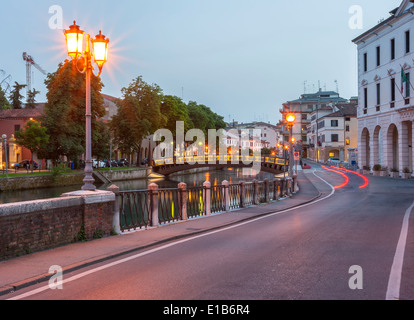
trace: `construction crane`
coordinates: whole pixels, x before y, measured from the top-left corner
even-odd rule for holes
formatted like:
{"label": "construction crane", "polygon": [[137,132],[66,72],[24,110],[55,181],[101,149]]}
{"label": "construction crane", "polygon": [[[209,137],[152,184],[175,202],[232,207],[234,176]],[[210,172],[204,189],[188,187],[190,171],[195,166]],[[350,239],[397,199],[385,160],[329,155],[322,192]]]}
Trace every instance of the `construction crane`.
{"label": "construction crane", "polygon": [[5,70],[0,69],[0,87],[3,91],[5,95],[8,95],[9,92],[11,87],[10,88],[10,83],[12,79],[11,75],[10,74],[4,78],[3,77],[7,74]]}
{"label": "construction crane", "polygon": [[25,52],[23,54],[23,59],[26,63],[26,85],[27,99],[28,97],[29,91],[31,91],[31,81],[32,83],[31,74],[31,66],[33,66],[37,69],[43,74],[46,75],[46,71],[41,68],[34,60],[32,57]]}

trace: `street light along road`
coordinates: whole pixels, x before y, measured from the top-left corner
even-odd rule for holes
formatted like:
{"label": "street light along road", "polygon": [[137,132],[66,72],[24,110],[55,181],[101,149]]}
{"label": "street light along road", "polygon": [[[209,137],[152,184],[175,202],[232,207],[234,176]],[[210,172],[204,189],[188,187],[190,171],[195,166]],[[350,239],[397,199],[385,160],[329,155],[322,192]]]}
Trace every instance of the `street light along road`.
{"label": "street light along road", "polygon": [[[91,136],[91,76],[93,72],[92,59],[93,58],[99,69],[99,73],[95,77],[99,77],[102,71],[103,65],[107,62],[108,46],[109,41],[99,30],[99,34],[95,36],[95,39],[90,40],[89,34],[86,34],[86,50],[82,52],[83,46],[84,33],[77,24],[74,20],[74,24],[69,27],[69,30],[65,30],[66,39],[68,54],[72,59],[78,69],[78,60],[84,60],[84,69],[78,71],[86,74],[86,135],[85,172],[84,185],[81,190],[90,191],[95,191],[96,187],[94,184],[92,159]],[[92,51],[91,48],[90,41],[92,44]]]}

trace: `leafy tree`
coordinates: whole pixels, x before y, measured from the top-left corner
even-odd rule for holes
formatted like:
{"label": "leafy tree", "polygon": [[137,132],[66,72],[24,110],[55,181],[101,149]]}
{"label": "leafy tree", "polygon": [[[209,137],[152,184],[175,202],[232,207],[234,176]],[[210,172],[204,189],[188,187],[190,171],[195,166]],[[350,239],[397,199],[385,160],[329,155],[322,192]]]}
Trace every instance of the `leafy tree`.
{"label": "leafy tree", "polygon": [[143,139],[165,125],[166,121],[166,117],[161,113],[162,91],[160,87],[155,84],[150,85],[143,81],[142,76],[138,76],[128,87],[122,89],[123,99],[118,101],[119,108],[117,114],[112,117],[111,126],[114,135],[114,139],[117,143],[120,150],[124,153],[130,155],[135,152],[139,156],[141,147],[141,143]]}
{"label": "leafy tree", "polygon": [[33,157],[34,153],[38,154],[40,152],[44,149],[47,144],[49,140],[49,135],[47,135],[47,128],[41,126],[39,122],[30,120],[26,124],[24,128],[16,132],[15,136],[17,144],[26,148],[31,151],[31,169],[33,172]]}
{"label": "leafy tree", "polygon": [[10,104],[5,95],[5,93],[1,87],[0,88],[0,110],[3,109],[11,109]]}
{"label": "leafy tree", "polygon": [[20,84],[17,82],[15,82],[15,84],[13,87],[13,88],[10,93],[9,99],[11,103],[12,108],[15,109],[22,109],[22,104],[21,100],[23,97],[20,93],[21,90],[27,86],[25,85]]}
{"label": "leafy tree", "polygon": [[204,105],[200,105],[193,101],[190,101],[188,105],[188,110],[189,116],[193,123],[193,128],[197,128],[200,129],[207,135],[209,129],[224,129],[226,126],[222,116],[220,116],[212,111],[210,108]]}
{"label": "leafy tree", "polygon": [[165,116],[167,120],[165,128],[171,131],[175,136],[176,132],[176,121],[184,121],[184,127],[185,131],[186,131],[194,127],[193,123],[190,118],[187,106],[179,97],[169,95],[165,95],[162,97],[161,108],[160,106],[161,113]]}
{"label": "leafy tree", "polygon": [[36,106],[35,105],[36,102],[35,97],[41,92],[34,89],[33,90],[29,90],[28,94],[27,103],[25,108],[28,109],[35,109]]}
{"label": "leafy tree", "polygon": [[[65,63],[60,64],[56,72],[48,74],[47,78],[45,82],[48,90],[47,97],[47,102],[44,109],[44,115],[41,120],[42,124],[47,128],[47,132],[50,137],[49,142],[45,151],[45,158],[53,160],[56,163],[61,156],[65,156],[76,163],[85,151],[85,134],[86,86],[85,75],[78,72],[76,66],[70,61],[65,61]],[[109,151],[109,139],[105,140],[99,139],[104,136],[104,126],[98,123],[98,119],[105,115],[104,101],[101,92],[103,85],[100,79],[92,75],[91,84],[92,137],[92,153],[96,150],[105,149],[106,145]]]}

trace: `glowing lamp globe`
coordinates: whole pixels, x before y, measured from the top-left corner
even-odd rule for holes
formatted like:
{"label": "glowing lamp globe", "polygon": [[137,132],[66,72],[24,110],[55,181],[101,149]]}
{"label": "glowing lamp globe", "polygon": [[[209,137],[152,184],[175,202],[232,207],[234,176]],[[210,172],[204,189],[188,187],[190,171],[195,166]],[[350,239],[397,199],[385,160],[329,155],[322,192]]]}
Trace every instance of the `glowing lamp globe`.
{"label": "glowing lamp globe", "polygon": [[296,118],[294,114],[288,114],[286,117],[286,122],[287,120],[288,124],[293,124],[295,122]]}
{"label": "glowing lamp globe", "polygon": [[96,38],[92,40],[92,42],[94,58],[95,63],[97,64],[100,70],[102,69],[103,65],[107,62],[108,46],[109,40],[105,36],[101,34],[101,31],[98,32],[100,33],[94,37]]}
{"label": "glowing lamp globe", "polygon": [[68,54],[72,59],[77,59],[77,57],[81,55],[83,50],[83,45],[84,31],[80,30],[80,26],[76,25],[76,21],[74,21],[74,24],[69,27],[69,30],[65,30],[64,32],[66,37],[66,42],[67,46]]}

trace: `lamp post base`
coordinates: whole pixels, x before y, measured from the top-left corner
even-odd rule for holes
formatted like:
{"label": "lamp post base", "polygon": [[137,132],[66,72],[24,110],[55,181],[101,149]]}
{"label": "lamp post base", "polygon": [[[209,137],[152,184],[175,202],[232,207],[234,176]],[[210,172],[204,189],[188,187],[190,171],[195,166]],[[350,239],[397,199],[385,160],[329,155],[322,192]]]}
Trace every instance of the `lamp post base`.
{"label": "lamp post base", "polygon": [[83,179],[84,185],[82,188],[82,190],[87,191],[96,191],[96,186],[94,185],[95,179],[93,178],[93,174],[92,163],[87,163],[90,161],[87,161],[85,169],[85,178]]}

